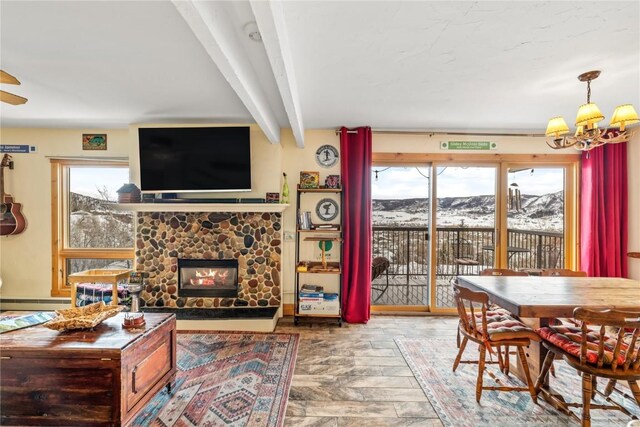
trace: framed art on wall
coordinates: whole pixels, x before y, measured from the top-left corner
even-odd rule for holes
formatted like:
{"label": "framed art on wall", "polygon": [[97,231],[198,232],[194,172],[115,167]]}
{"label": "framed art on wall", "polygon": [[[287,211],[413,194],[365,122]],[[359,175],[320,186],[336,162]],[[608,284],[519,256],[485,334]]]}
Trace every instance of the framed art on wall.
{"label": "framed art on wall", "polygon": [[339,154],[337,149],[331,145],[323,145],[317,149],[315,155],[317,163],[321,166],[327,168],[333,167],[337,162],[339,158]]}
{"label": "framed art on wall", "polygon": [[82,134],[82,150],[107,150],[107,134]]}
{"label": "framed art on wall", "polygon": [[319,219],[323,221],[330,221],[338,217],[339,212],[339,208],[338,204],[335,200],[328,198],[324,198],[319,201],[316,206],[316,213]]}
{"label": "framed art on wall", "polygon": [[300,171],[300,188],[307,189],[312,189],[319,188],[319,172],[315,171]]}

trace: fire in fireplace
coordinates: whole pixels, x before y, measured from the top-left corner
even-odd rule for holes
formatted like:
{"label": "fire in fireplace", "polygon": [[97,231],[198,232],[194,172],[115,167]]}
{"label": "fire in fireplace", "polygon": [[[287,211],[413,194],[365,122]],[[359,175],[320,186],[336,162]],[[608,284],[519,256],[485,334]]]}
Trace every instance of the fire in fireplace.
{"label": "fire in fireplace", "polygon": [[205,259],[178,259],[179,283],[178,295],[183,297],[187,296],[198,297],[228,297],[233,298],[237,297],[238,289],[238,261],[234,259],[215,260]]}

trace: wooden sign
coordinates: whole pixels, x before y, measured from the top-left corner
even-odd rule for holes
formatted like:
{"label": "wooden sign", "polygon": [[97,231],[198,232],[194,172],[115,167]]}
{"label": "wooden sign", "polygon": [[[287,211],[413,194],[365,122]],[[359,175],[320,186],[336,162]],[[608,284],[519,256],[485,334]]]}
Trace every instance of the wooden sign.
{"label": "wooden sign", "polygon": [[497,143],[488,141],[442,141],[439,147],[443,150],[459,150],[482,151],[493,150],[497,149]]}

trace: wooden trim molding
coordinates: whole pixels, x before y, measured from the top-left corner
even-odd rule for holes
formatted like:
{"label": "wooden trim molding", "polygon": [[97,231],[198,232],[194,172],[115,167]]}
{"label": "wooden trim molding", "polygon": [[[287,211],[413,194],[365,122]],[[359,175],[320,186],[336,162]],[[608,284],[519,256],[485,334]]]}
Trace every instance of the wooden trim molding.
{"label": "wooden trim molding", "polygon": [[124,259],[135,259],[135,248],[67,248],[66,231],[69,227],[65,212],[65,206],[68,206],[68,196],[67,191],[69,186],[66,168],[70,166],[82,166],[125,167],[129,164],[121,161],[73,160],[51,159],[51,231],[52,280],[51,297],[69,297],[71,292],[65,281],[66,275],[66,260],[70,258]]}
{"label": "wooden trim molding", "polygon": [[283,304],[283,315],[286,316],[294,316],[295,312],[295,305],[293,304]]}
{"label": "wooden trim molding", "polygon": [[476,163],[525,162],[529,162],[551,164],[576,162],[580,160],[580,154],[499,154],[449,153],[386,153],[376,152],[372,154],[372,161],[374,165],[386,166],[389,165],[412,165],[436,162],[440,163],[453,162]]}
{"label": "wooden trim molding", "polygon": [[371,305],[371,313],[377,314],[378,313],[425,313],[430,311],[428,306],[407,306],[385,305]]}

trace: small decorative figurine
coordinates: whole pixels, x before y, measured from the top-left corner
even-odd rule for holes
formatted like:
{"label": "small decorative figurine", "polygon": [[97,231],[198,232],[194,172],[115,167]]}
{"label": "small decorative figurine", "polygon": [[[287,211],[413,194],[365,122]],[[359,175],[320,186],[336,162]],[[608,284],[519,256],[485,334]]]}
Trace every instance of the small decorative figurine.
{"label": "small decorative figurine", "polygon": [[288,204],[289,202],[289,187],[287,181],[287,177],[286,173],[283,172],[283,180],[284,180],[283,184],[282,193],[282,197],[280,201],[280,203],[284,204]]}

